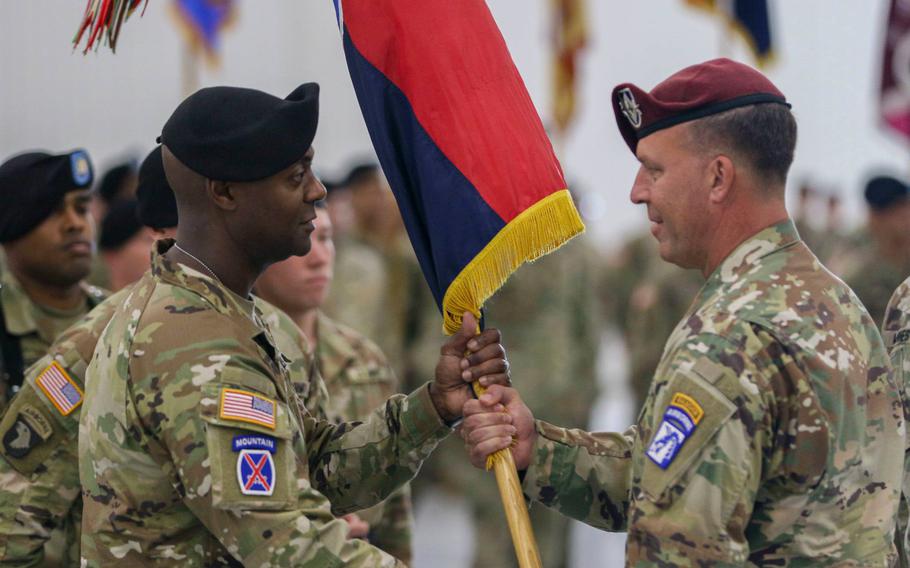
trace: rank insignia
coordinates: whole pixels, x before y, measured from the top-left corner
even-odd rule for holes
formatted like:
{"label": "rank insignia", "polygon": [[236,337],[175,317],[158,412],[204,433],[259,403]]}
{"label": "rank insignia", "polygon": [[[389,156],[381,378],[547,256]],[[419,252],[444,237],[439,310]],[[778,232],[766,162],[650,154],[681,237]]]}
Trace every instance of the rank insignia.
{"label": "rank insignia", "polygon": [[665,412],[662,420],[646,452],[649,458],[662,469],[666,469],[672,462],[689,436],[692,434],[705,414],[699,404],[691,397],[682,393],[675,393]]}
{"label": "rank insignia", "polygon": [[238,454],[237,467],[237,477],[241,493],[245,495],[266,496],[272,495],[275,483],[275,468],[270,450],[248,449],[241,449]]}
{"label": "rank insignia", "polygon": [[36,379],[36,384],[44,393],[55,407],[62,415],[67,416],[83,402],[83,392],[70,377],[61,365],[53,361]]}
{"label": "rank insignia", "polygon": [[275,401],[251,392],[236,389],[226,388],[222,392],[219,415],[223,419],[240,421],[260,425],[274,430],[276,426],[276,405]]}
{"label": "rank insignia", "polygon": [[633,127],[637,129],[641,127],[642,123],[642,113],[632,91],[628,88],[623,88],[618,93],[618,105],[623,114]]}

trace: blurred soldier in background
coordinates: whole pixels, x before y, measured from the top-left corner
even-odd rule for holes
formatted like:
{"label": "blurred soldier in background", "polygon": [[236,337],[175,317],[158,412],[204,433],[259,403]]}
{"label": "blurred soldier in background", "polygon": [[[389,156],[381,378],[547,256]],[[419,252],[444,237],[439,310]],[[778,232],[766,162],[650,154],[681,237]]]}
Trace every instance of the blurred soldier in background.
{"label": "blurred soldier in background", "polygon": [[150,252],[156,238],[155,229],[148,227],[144,227],[137,214],[138,202],[134,199],[118,201],[111,205],[101,224],[99,244],[102,259],[107,267],[109,286],[112,291],[117,291],[137,280],[148,269]]}
{"label": "blurred soldier in background", "polygon": [[0,241],[5,255],[5,267],[0,276],[0,409],[4,408],[10,397],[22,384],[24,370],[42,356],[57,336],[105,298],[105,292],[83,282],[89,272],[94,254],[94,222],[89,209],[92,167],[88,154],[80,149],[66,154],[53,155],[42,152],[28,152],[9,159],[0,166]]}
{"label": "blurred soldier in background", "polygon": [[[95,221],[102,222],[108,215],[109,209],[121,201],[129,201],[135,199],[138,180],[137,163],[133,160],[126,160],[108,169],[101,177],[92,194],[91,211]],[[117,290],[111,284],[107,264],[99,254],[93,260],[91,271],[86,279],[89,283],[103,288]],[[147,267],[147,262],[144,262],[143,272]]]}
{"label": "blurred soldier in background", "polygon": [[[338,255],[335,282],[325,306],[325,313],[334,319],[357,330],[377,343],[390,362],[395,373],[408,385],[422,384],[428,376],[418,358],[427,351],[416,345],[426,338],[422,334],[428,317],[435,322],[435,305],[424,281],[415,255],[409,241],[392,192],[378,164],[367,163],[354,166],[341,185],[342,198],[333,207],[344,215],[348,200],[354,221],[349,236],[336,240]],[[441,334],[434,330],[428,334],[433,345],[429,373],[435,363]]]}
{"label": "blurred soldier in background", "polygon": [[[324,206],[318,206],[310,253],[301,257],[293,256],[268,268],[257,280],[256,293],[284,311],[297,323],[314,349],[315,361],[328,389],[327,418],[337,423],[363,419],[399,390],[397,379],[382,351],[368,338],[349,327],[330,319],[320,309],[332,284],[335,256],[330,215]],[[365,538],[372,544],[406,563],[411,562],[411,530],[413,525],[409,487],[405,486],[388,497],[386,501],[367,510],[345,516],[351,527],[350,537]]]}
{"label": "blurred soldier in background", "polygon": [[864,193],[869,209],[869,213],[866,230],[868,237],[865,243],[855,247],[849,256],[852,260],[843,273],[844,278],[866,307],[875,322],[883,321],[887,304],[893,292],[910,272],[910,191],[905,181],[889,176],[877,176],[868,181]]}

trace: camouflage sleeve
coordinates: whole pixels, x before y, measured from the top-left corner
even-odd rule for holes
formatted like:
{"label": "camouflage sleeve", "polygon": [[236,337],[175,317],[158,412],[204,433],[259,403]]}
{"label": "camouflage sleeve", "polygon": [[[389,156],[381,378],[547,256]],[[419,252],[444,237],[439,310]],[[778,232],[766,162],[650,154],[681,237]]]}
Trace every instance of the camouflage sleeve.
{"label": "camouflage sleeve", "polygon": [[527,498],[541,503],[569,517],[603,530],[621,531],[626,529],[631,483],[631,458],[636,429],[632,427],[624,433],[590,433],[575,429],[563,429],[539,420],[536,425],[538,438],[532,453],[532,461],[524,475],[523,490]]}
{"label": "camouflage sleeve", "polygon": [[44,562],[45,551],[44,547],[54,529],[69,523],[76,532],[71,545],[78,545],[78,525],[80,508],[77,502],[80,495],[77,443],[78,417],[65,416],[52,406],[48,398],[39,392],[34,380],[55,361],[47,354],[26,371],[26,380],[0,422],[0,496],[0,566],[39,566]]}
{"label": "camouflage sleeve", "polygon": [[[661,389],[655,393],[642,417],[633,475],[633,502],[629,517],[627,556],[631,566],[689,565],[701,562],[716,566],[740,566],[748,560],[764,565],[763,559],[750,557],[750,543],[760,543],[776,536],[762,534],[763,519],[752,516],[763,480],[769,479],[790,494],[806,493],[823,478],[828,457],[828,421],[810,382],[792,356],[793,349],[783,345],[760,326],[740,321],[722,336],[708,332],[694,335],[666,355],[668,364],[660,366],[670,377]],[[754,528],[747,540],[744,529],[751,524]]]}
{"label": "camouflage sleeve", "polygon": [[406,564],[410,564],[412,557],[412,538],[413,516],[410,486],[405,485],[390,496],[383,504],[382,516],[377,524],[371,527],[369,540],[372,544],[394,556]]}
{"label": "camouflage sleeve", "polygon": [[[304,441],[294,423],[293,408],[277,396],[272,383],[253,361],[235,357],[225,360],[218,355],[186,361],[183,368],[193,375],[200,388],[191,388],[185,380],[153,380],[160,386],[156,398],[133,397],[139,422],[153,426],[153,435],[145,441],[147,454],[173,479],[172,484],[180,489],[184,503],[215,537],[245,565],[386,567],[400,566],[396,560],[364,541],[347,539],[347,523],[332,516],[329,503],[310,483],[305,461],[297,457],[305,454]],[[237,416],[225,404],[228,396],[246,396],[274,409],[274,419]],[[260,474],[269,491],[248,489],[238,481],[244,474],[245,451],[251,468],[244,479],[254,480]],[[243,447],[257,447],[262,450],[250,453],[238,448],[238,443]],[[359,474],[368,474],[365,463],[360,463]],[[350,476],[346,481],[357,485],[359,476]],[[376,477],[386,477],[381,470],[374,470]]]}
{"label": "camouflage sleeve", "polygon": [[[910,417],[910,278],[897,288],[892,296],[886,309],[882,330],[884,340],[889,352],[896,384],[901,391],[905,417]],[[907,498],[910,494],[910,439],[908,439],[904,459],[904,476],[898,514],[895,541],[901,556],[901,566],[910,566],[910,503]]]}
{"label": "camouflage sleeve", "polygon": [[423,462],[441,440],[448,436],[450,430],[441,420],[430,398],[429,383],[420,387],[409,395],[395,395],[378,408],[363,422],[352,422],[336,425],[307,418],[306,441],[312,480],[317,489],[330,500],[334,514],[344,514],[373,506],[415,476]]}

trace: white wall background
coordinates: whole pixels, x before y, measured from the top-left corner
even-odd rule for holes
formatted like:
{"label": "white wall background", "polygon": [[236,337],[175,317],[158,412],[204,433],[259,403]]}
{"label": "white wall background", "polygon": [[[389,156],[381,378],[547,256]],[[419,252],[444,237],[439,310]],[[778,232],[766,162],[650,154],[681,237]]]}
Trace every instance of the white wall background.
{"label": "white wall background", "polygon": [[[126,24],[116,56],[103,47],[97,54],[72,53],[69,42],[84,8],[85,0],[0,0],[0,158],[34,146],[58,150],[86,146],[101,167],[127,152],[143,153],[150,149],[162,124],[182,97],[183,40],[172,21],[168,0],[151,0],[144,18],[135,17]],[[771,0],[779,57],[768,73],[791,100],[800,123],[801,135],[792,180],[813,177],[843,193],[851,220],[861,219],[860,188],[869,171],[882,166],[902,173],[910,163],[906,147],[878,129],[876,94],[886,0],[805,0],[786,2]],[[612,85],[629,80],[648,88],[682,66],[723,54],[746,60],[748,55],[737,38],[730,39],[715,19],[684,6],[682,0],[641,1],[589,0],[591,39],[582,63],[581,110],[575,129],[559,148],[568,177],[594,196],[595,218],[589,227],[605,247],[615,243],[620,235],[643,225],[643,214],[626,201],[636,165],[616,131],[608,101]],[[224,35],[222,66],[216,70],[202,69],[200,85],[226,84],[253,86],[282,96],[304,81],[319,81],[323,87],[321,124],[317,140],[317,164],[330,176],[341,172],[350,161],[372,153],[346,70],[330,0],[242,0],[236,25]],[[548,0],[488,0],[533,98],[546,122],[549,112]]]}

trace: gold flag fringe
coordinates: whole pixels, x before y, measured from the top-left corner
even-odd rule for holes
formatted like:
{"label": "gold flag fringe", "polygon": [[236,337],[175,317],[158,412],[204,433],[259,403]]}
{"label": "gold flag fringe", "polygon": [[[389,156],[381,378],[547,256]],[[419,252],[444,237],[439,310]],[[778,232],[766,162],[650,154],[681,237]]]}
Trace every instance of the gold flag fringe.
{"label": "gold flag fringe", "polygon": [[503,285],[509,276],[523,264],[536,259],[559,248],[569,240],[586,230],[567,188],[566,188],[547,196],[524,211],[507,224],[461,272],[448,287],[443,299],[443,332],[450,335],[460,330],[463,312],[469,311],[479,318],[481,305]]}

